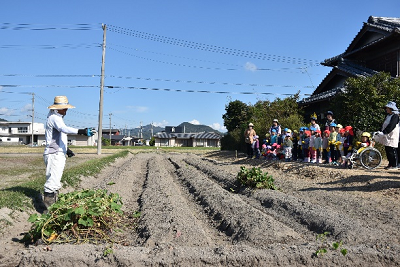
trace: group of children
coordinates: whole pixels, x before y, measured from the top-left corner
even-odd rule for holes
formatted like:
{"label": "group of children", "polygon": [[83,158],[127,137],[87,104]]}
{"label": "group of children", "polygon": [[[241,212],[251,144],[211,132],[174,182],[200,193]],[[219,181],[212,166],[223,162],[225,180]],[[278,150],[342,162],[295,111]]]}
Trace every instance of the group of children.
{"label": "group of children", "polygon": [[[320,127],[316,122],[316,117],[311,117],[311,123],[309,127],[302,127],[298,130],[292,131],[286,128],[280,133],[272,127],[263,140],[260,147],[259,137],[255,135],[253,148],[256,158],[261,158],[269,160],[301,161],[314,163],[318,163],[347,166],[348,159],[352,153],[353,149],[354,134],[352,126],[343,126],[332,121],[322,133]],[[357,147],[365,147],[370,145],[371,134],[364,132],[361,137],[361,141],[355,143]]]}

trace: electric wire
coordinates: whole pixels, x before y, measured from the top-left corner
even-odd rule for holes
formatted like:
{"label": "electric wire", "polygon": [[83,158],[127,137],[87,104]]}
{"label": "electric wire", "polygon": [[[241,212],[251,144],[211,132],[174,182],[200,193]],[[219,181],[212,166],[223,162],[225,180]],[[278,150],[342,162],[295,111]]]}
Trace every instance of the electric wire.
{"label": "electric wire", "polygon": [[100,23],[89,23],[67,24],[63,24],[56,26],[50,26],[46,24],[40,24],[20,23],[16,23],[2,22],[4,23],[0,23],[0,30],[13,30],[17,31],[24,30],[41,31],[54,30],[70,30],[77,31],[98,30],[102,30],[102,24]]}
{"label": "electric wire", "polygon": [[220,46],[211,45],[190,41],[174,38],[143,32],[121,27],[112,25],[108,25],[108,29],[109,31],[138,38],[140,38],[152,41],[178,46],[194,49],[217,53],[241,57],[279,62],[294,64],[307,65],[312,66],[321,64],[316,60],[314,60],[285,56],[255,52],[229,48]]}
{"label": "electric wire", "polygon": [[[286,93],[264,92],[244,92],[222,91],[196,90],[177,89],[165,88],[143,87],[126,86],[109,85],[104,85],[104,89],[133,89],[137,90],[158,91],[176,92],[191,93],[199,93],[222,94],[232,94],[237,95],[235,94],[254,95],[276,95],[289,96],[296,95],[293,93]],[[0,85],[0,87],[14,87],[37,88],[60,87],[73,88],[97,88],[100,86],[68,85]],[[306,96],[311,94],[299,94]],[[5,91],[0,91],[0,92],[13,93]]]}
{"label": "electric wire", "polygon": [[[163,53],[146,50],[120,45],[112,43],[108,43],[106,48],[113,49],[112,46],[122,47],[123,48],[141,52],[149,53],[157,55],[172,57],[181,59],[197,61],[214,64],[218,64],[231,66],[243,68],[243,65],[235,64],[220,62],[213,61],[201,59],[192,58],[181,56],[174,55]],[[257,67],[256,71],[279,71],[293,73],[297,73],[290,70],[300,70],[300,72],[304,73],[304,67],[288,68],[259,68]],[[114,49],[118,52],[120,50]]]}
{"label": "electric wire", "polygon": [[[132,79],[148,81],[165,82],[183,83],[194,84],[218,85],[240,86],[263,87],[283,87],[292,88],[296,87],[307,88],[315,88],[312,86],[307,86],[285,85],[261,84],[257,84],[251,83],[253,84],[239,83],[224,82],[210,81],[200,81],[173,79],[166,79],[146,77],[121,76],[111,75],[105,75],[105,78],[128,79]],[[11,77],[28,77],[51,78],[87,78],[100,77],[100,75],[68,75],[48,74],[44,75],[22,74],[0,74],[0,76]]]}

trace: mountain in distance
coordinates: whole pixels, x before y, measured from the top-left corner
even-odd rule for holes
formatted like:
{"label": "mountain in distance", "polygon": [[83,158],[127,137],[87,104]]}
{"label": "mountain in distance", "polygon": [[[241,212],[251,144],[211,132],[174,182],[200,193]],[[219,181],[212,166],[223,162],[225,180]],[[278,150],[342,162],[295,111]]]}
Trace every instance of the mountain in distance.
{"label": "mountain in distance", "polygon": [[218,131],[213,129],[212,127],[205,125],[198,125],[192,124],[188,122],[184,122],[177,126],[184,128],[186,133],[192,133],[209,132],[213,132],[218,134],[222,136],[223,135],[222,133]]}
{"label": "mountain in distance", "polygon": [[[182,128],[183,130],[184,128],[186,133],[192,133],[209,132],[213,132],[223,136],[223,133],[220,132],[208,126],[204,125],[198,125],[192,124],[188,122],[184,122],[177,126]],[[135,128],[133,129],[121,129],[120,132],[121,135],[140,137],[140,128]],[[151,137],[151,128],[152,128],[151,124],[146,125],[142,126],[142,131],[143,139],[147,140],[152,138]],[[159,133],[160,132],[165,131],[165,127],[163,127],[153,126],[153,134]]]}

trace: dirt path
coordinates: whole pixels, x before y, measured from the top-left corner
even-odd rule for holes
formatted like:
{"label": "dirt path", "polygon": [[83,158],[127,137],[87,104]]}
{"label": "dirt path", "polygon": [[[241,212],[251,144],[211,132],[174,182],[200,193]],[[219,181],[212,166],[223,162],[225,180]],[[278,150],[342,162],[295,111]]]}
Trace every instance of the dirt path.
{"label": "dirt path", "polygon": [[[141,215],[138,229],[126,233],[129,242],[128,246],[114,245],[112,255],[102,256],[107,245],[51,245],[50,250],[43,246],[24,247],[8,240],[6,247],[19,246],[15,260],[1,266],[13,266],[17,263],[22,266],[146,266],[150,265],[185,266],[223,265],[236,266],[400,266],[399,202],[400,172],[385,172],[381,169],[369,173],[361,169],[348,170],[325,166],[308,165],[296,163],[270,163],[233,157],[223,152],[214,152],[203,155],[153,152],[134,154],[118,160],[95,177],[87,177],[81,182],[80,188],[104,188],[122,195],[125,211],[139,211]],[[251,190],[237,187],[235,180],[241,166],[251,167],[255,165],[273,175],[280,190]],[[314,257],[315,252],[321,247],[321,241],[316,240],[316,236],[327,231],[331,233],[327,238],[328,244],[342,241],[349,254],[342,256],[340,251],[331,249],[321,257]],[[26,226],[20,225],[21,231]]]}

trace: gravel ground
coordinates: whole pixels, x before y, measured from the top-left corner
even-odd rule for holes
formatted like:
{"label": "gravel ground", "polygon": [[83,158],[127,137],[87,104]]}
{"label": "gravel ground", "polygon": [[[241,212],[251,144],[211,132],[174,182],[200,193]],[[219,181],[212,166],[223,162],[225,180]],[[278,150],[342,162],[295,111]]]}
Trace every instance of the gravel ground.
{"label": "gravel ground", "polygon": [[[113,254],[102,255],[107,245],[44,245],[24,247],[16,241],[20,238],[19,234],[30,229],[26,219],[29,215],[23,212],[16,213],[11,219],[14,224],[6,228],[0,240],[4,246],[0,253],[1,266],[165,266],[217,266],[221,265],[236,266],[400,266],[399,202],[400,192],[400,171],[386,171],[381,167],[373,172],[358,168],[350,170],[323,165],[249,160],[230,152],[216,151],[199,155],[184,153],[171,153],[153,152],[133,154],[118,160],[95,177],[84,177],[80,188],[105,188],[122,196],[125,211],[140,211],[141,215],[137,229],[126,230],[126,237],[129,242],[125,246],[113,244]],[[279,190],[257,190],[242,188],[236,183],[236,176],[242,166],[251,167],[255,166],[272,175]],[[317,257],[314,253],[323,246],[321,240],[316,240],[317,235],[329,231],[325,244],[331,247],[333,243],[342,241],[342,247],[338,250],[328,248],[326,254]],[[345,257],[340,252],[341,248],[348,249]],[[8,215],[10,211],[0,210],[0,214]],[[65,188],[64,193],[73,189]]]}

